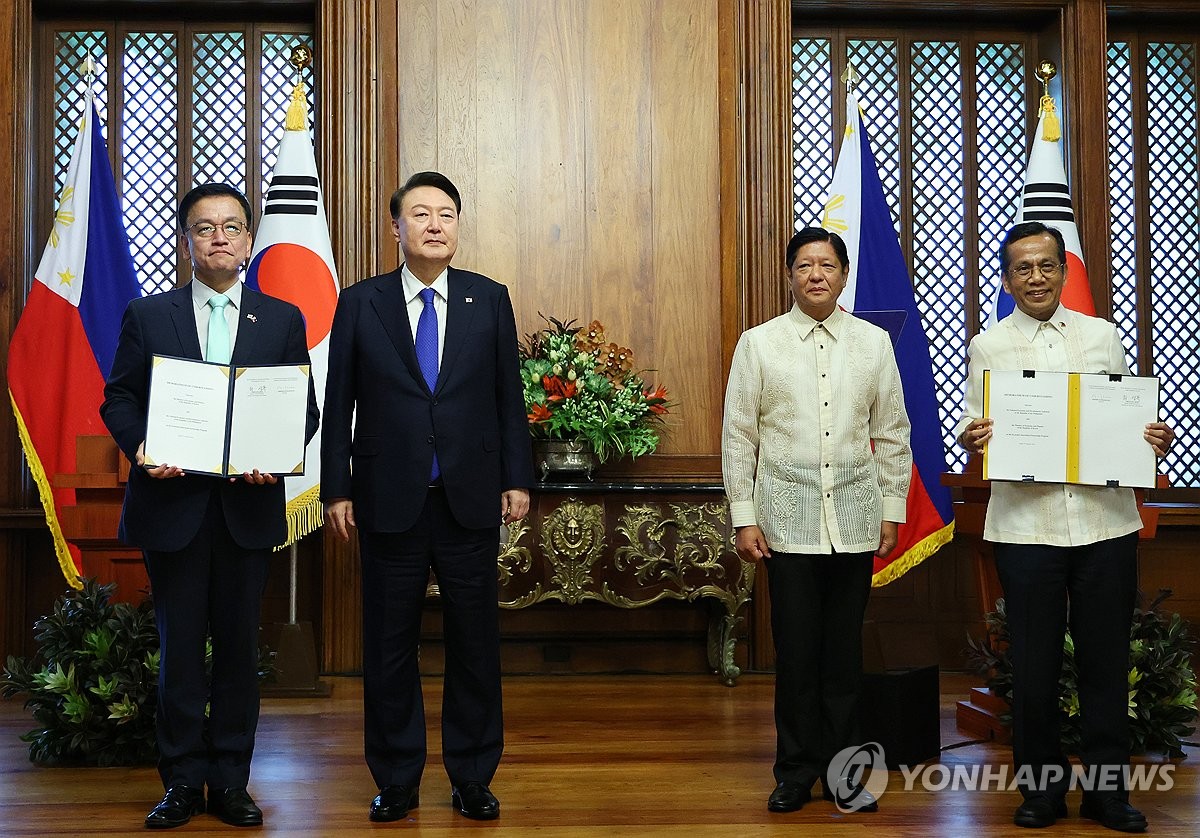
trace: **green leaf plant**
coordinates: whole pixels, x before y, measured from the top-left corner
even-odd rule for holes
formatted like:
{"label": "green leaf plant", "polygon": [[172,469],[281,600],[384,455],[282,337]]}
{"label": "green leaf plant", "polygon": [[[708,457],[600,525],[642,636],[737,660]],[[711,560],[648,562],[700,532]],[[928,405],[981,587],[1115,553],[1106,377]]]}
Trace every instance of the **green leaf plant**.
{"label": "green leaf plant", "polygon": [[[0,694],[7,699],[22,694],[37,726],[20,738],[28,743],[31,762],[105,766],[153,763],[157,757],[155,729],[160,652],[152,602],[148,598],[137,605],[111,602],[116,584],[101,584],[86,578],[80,591],[70,590],[55,603],[52,613],[37,620],[34,627],[39,650],[32,659],[9,656],[0,681]],[[258,674],[261,682],[273,672],[272,652],[261,647]],[[206,643],[206,669],[211,673],[211,640]]]}
{"label": "green leaf plant", "polygon": [[148,600],[136,605],[110,602],[116,586],[87,579],[79,591],[69,591],[54,604],[53,612],[34,623],[39,652],[30,660],[9,655],[0,683],[0,692],[6,699],[24,693],[26,708],[31,710],[37,726],[20,738],[29,744],[30,761],[42,763],[78,763],[103,766],[150,763],[156,758],[154,722],[157,697],[158,640],[152,605]]}
{"label": "green leaf plant", "polygon": [[[1148,606],[1143,607],[1141,594],[1134,612],[1130,636],[1130,666],[1128,678],[1128,708],[1132,753],[1164,753],[1172,758],[1184,758],[1182,743],[1194,733],[1197,716],[1197,682],[1190,658],[1194,642],[1188,623],[1176,613],[1166,613],[1158,607],[1171,595],[1171,590],[1161,590]],[[980,639],[968,637],[968,661],[986,680],[987,686],[1012,706],[1012,665],[1008,655],[1009,641],[1005,602],[1002,598],[997,600],[995,610],[985,615],[986,634]],[[1064,749],[1072,753],[1078,752],[1081,737],[1077,686],[1078,676],[1073,640],[1068,629],[1064,641],[1064,658],[1059,701],[1061,738]],[[1011,713],[1001,717],[1005,724],[1011,724]]]}

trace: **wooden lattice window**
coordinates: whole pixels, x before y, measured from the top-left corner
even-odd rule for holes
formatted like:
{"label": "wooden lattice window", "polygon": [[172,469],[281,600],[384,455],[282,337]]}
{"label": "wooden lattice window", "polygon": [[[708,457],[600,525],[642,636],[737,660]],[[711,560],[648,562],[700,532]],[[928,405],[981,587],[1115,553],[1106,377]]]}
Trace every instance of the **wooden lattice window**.
{"label": "wooden lattice window", "polygon": [[[50,189],[45,190],[42,217],[49,219],[66,174],[85,85],[78,68],[90,56],[99,66],[93,89],[108,143],[141,288],[147,294],[170,288],[188,277],[176,254],[177,228],[174,214],[180,195],[197,182],[223,180],[246,192],[253,205],[262,206],[295,72],[288,62],[292,47],[300,43],[312,48],[312,27],[283,24],[194,25],[185,23],[107,24],[92,25],[54,22],[43,23],[40,41],[51,68],[40,88],[52,152],[38,164]],[[303,71],[311,115],[315,115],[313,69]]]}
{"label": "wooden lattice window", "polygon": [[967,341],[986,316],[979,288],[990,289],[998,279],[997,244],[1012,221],[1025,172],[1031,101],[1028,71],[1034,40],[1027,32],[974,32],[932,37],[927,30],[875,32],[795,30],[793,45],[794,208],[796,228],[818,221],[834,168],[835,143],[845,122],[842,71],[851,63],[860,75],[859,91],[884,189],[913,280],[918,306],[929,340],[948,465],[960,470],[967,458],[954,442],[952,429],[961,410]]}
{"label": "wooden lattice window", "polygon": [[1200,391],[1195,385],[1200,376],[1200,171],[1197,63],[1200,34],[1174,31],[1169,35],[1113,31],[1108,48],[1108,127],[1113,314],[1133,369],[1161,376],[1161,415],[1175,427],[1178,437],[1163,465],[1173,486],[1200,487]]}

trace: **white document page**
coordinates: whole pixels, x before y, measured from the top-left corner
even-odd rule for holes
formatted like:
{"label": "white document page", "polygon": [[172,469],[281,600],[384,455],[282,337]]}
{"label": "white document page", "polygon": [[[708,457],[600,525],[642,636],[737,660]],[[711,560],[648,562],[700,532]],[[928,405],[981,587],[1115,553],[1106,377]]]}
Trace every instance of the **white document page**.
{"label": "white document page", "polygon": [[222,474],[223,470],[229,401],[229,366],[155,355],[153,359],[148,402],[147,428],[144,451],[147,467],[165,464],[180,467],[186,472]]}
{"label": "white document page", "polygon": [[227,473],[233,475],[257,470],[275,475],[302,475],[304,471],[306,442],[305,438],[310,367],[306,365],[236,367],[234,374],[233,408]]}
{"label": "white document page", "polygon": [[984,478],[1000,480],[1050,482],[1067,482],[1066,444],[1068,375],[1060,373],[988,370],[987,398],[989,415],[993,420],[993,435],[987,446]]}
{"label": "white document page", "polygon": [[1113,381],[1108,374],[1087,374],[1079,376],[1080,398],[1079,465],[1078,482],[1084,484],[1154,488],[1157,464],[1153,449],[1143,436],[1145,425],[1158,420],[1159,382],[1156,377],[1121,376],[1119,381]]}

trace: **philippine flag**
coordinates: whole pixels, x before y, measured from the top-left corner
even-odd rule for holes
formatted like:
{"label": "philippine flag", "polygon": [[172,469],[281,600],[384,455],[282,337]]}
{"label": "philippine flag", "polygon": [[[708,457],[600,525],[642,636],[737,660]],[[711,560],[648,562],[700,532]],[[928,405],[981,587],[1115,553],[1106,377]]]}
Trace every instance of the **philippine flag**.
{"label": "philippine flag", "polygon": [[[299,306],[305,318],[312,373],[318,399],[323,398],[328,368],[328,341],[339,288],[312,142],[306,126],[306,116],[293,100],[273,172],[246,279],[247,285]],[[307,447],[304,476],[285,478],[289,545],[323,524],[320,497],[320,433],[319,429]]]}
{"label": "philippine flag", "polygon": [[[1060,302],[1069,309],[1094,316],[1095,309],[1085,265],[1062,157],[1055,132],[1052,139],[1047,139],[1046,120],[1053,112],[1052,99],[1049,106],[1043,105],[1031,151],[1020,204],[1013,224],[1036,220],[1056,229],[1062,234],[1066,248],[1067,264],[1066,281]],[[1002,277],[989,295],[990,305],[982,328],[989,328],[1012,312],[1016,306],[1013,298],[1004,290]]]}
{"label": "philippine flag", "polygon": [[110,371],[125,306],[140,293],[99,119],[89,91],[51,234],[10,344],[7,373],[9,393],[25,455],[40,496],[62,572],[70,586],[80,588],[80,552],[66,542],[61,529],[61,510],[75,503],[75,489],[54,487],[55,475],[75,472],[76,438],[82,434],[108,435],[99,415],[105,379]]}
{"label": "philippine flag", "polygon": [[839,305],[854,312],[904,312],[904,322],[894,347],[904,392],[905,405],[911,424],[913,471],[907,502],[907,522],[900,525],[897,545],[887,559],[875,558],[872,584],[877,587],[895,580],[949,542],[954,534],[952,499],[941,479],[946,463],[929,347],[904,258],[892,222],[866,129],[861,123],[857,94],[849,93],[847,105],[847,127],[820,225],[844,238],[850,260],[850,272]]}

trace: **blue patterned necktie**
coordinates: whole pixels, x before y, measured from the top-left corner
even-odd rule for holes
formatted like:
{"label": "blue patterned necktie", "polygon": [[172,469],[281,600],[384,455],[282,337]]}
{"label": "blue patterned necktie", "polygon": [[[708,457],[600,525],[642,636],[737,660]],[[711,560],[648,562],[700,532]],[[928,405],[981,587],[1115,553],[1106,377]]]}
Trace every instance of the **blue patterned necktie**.
{"label": "blue patterned necktie", "polygon": [[[434,307],[434,289],[427,287],[419,292],[423,302],[423,308],[419,317],[414,343],[418,363],[428,388],[431,393],[435,390],[438,374],[438,324],[436,311]],[[440,471],[435,451],[431,473],[431,482],[439,477]]]}
{"label": "blue patterned necktie", "polygon": [[224,307],[230,303],[230,299],[224,294],[216,294],[207,302],[211,309],[208,322],[206,360],[215,363],[226,364],[230,361],[231,353],[229,327],[224,312]]}

